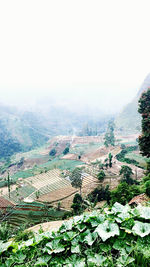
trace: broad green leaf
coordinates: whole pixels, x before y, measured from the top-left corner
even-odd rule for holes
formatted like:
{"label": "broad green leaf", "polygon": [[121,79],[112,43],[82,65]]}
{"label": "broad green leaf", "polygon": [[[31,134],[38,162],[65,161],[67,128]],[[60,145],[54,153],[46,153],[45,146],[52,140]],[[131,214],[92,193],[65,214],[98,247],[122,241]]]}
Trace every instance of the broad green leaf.
{"label": "broad green leaf", "polygon": [[114,249],[119,251],[126,246],[125,240],[119,240],[117,239],[113,245],[113,247]]}
{"label": "broad green leaf", "polygon": [[125,229],[127,233],[131,233],[132,231],[131,230],[133,227],[135,223],[134,219],[132,217],[131,219],[125,220],[121,225],[121,229]]}
{"label": "broad green leaf", "polygon": [[101,238],[104,241],[108,240],[107,239],[116,235],[119,235],[119,228],[117,224],[116,223],[112,223],[108,221],[103,222],[105,223],[99,225],[95,230]]}
{"label": "broad green leaf", "polygon": [[97,227],[99,224],[104,222],[105,220],[105,216],[103,215],[98,215],[97,217],[93,218],[92,218],[88,221],[91,223],[92,227]]}
{"label": "broad green leaf", "polygon": [[22,251],[17,251],[19,252],[15,253],[14,257],[16,260],[16,262],[21,263],[25,262],[26,256]]}
{"label": "broad green leaf", "polygon": [[79,215],[81,216],[75,216],[73,219],[74,224],[76,224],[83,221],[84,217],[84,215]]}
{"label": "broad green leaf", "polygon": [[150,219],[150,207],[145,207],[140,205],[136,208],[137,212],[139,212],[139,216],[142,218],[146,219]]}
{"label": "broad green leaf", "polygon": [[[5,262],[5,265],[3,266],[8,267],[13,266],[13,263],[15,263],[15,259],[13,258],[9,258],[11,259],[7,259]],[[0,264],[0,266],[1,266],[1,265]]]}
{"label": "broad green leaf", "polygon": [[64,251],[65,249],[63,245],[59,243],[59,240],[53,240],[53,241],[46,244],[46,247],[48,254],[52,255],[50,254],[54,253],[59,253]]}
{"label": "broad green leaf", "polygon": [[80,245],[76,245],[78,246],[71,246],[71,253],[80,253]]}
{"label": "broad green leaf", "polygon": [[23,241],[23,242],[19,244],[18,249],[20,249],[24,247],[28,247],[33,245],[34,243],[34,238],[30,239],[26,241]]}
{"label": "broad green leaf", "polygon": [[100,249],[100,254],[101,252],[101,251],[106,252],[110,252],[111,248],[112,247],[108,244],[102,243],[102,245],[101,243],[99,247]]}
{"label": "broad green leaf", "polygon": [[70,221],[65,221],[60,228],[59,231],[63,233],[64,232],[68,230],[72,230],[73,224],[73,220],[68,220]]}
{"label": "broad green leaf", "polygon": [[76,228],[81,232],[82,232],[86,229],[86,225],[83,223],[79,223],[81,224],[77,224]]}
{"label": "broad green leaf", "polygon": [[12,246],[13,242],[14,241],[11,241],[4,243],[0,241],[0,253],[4,252],[5,251],[10,247]]}
{"label": "broad green leaf", "polygon": [[39,235],[42,237],[48,239],[53,239],[54,237],[54,233],[50,232],[45,232]]}
{"label": "broad green leaf", "polygon": [[134,233],[142,237],[144,237],[150,234],[150,223],[145,223],[137,221],[135,221],[135,224],[133,228],[132,229]]}
{"label": "broad green leaf", "polygon": [[119,203],[117,203],[117,202],[113,205],[112,210],[114,213],[115,214],[116,214],[115,220],[119,223],[120,223],[127,219],[131,217],[130,212],[130,207],[128,205],[124,206]]}
{"label": "broad green leaf", "polygon": [[103,266],[102,265],[107,259],[108,258],[101,255],[97,254],[92,255],[94,256],[88,256],[87,258],[87,262],[89,267],[99,266]]}
{"label": "broad green leaf", "polygon": [[47,266],[48,261],[51,259],[51,256],[46,256],[48,255],[41,257],[38,258],[36,264],[33,266]]}
{"label": "broad green leaf", "polygon": [[125,249],[122,249],[121,251],[121,255],[120,256],[117,260],[117,265],[118,267],[127,266],[131,263],[135,261],[135,259],[131,257],[126,253]]}
{"label": "broad green leaf", "polygon": [[66,259],[65,264],[64,266],[71,267],[86,267],[85,260],[84,258],[81,258],[75,254],[72,255],[68,258]]}
{"label": "broad green leaf", "polygon": [[84,232],[84,236],[83,241],[84,242],[88,244],[90,246],[94,243],[97,237],[97,233],[96,232],[92,233],[91,234],[90,230],[86,230],[88,231]]}
{"label": "broad green leaf", "polygon": [[71,241],[76,235],[77,237],[77,233],[76,233],[72,231],[68,232],[65,232],[63,235],[63,239],[66,241]]}
{"label": "broad green leaf", "polygon": [[74,246],[75,246],[79,245],[80,239],[80,235],[76,236],[71,242],[71,245]]}
{"label": "broad green leaf", "polygon": [[129,205],[124,206],[117,202],[113,205],[113,206],[111,210],[113,212],[116,214],[117,213],[126,213],[130,211],[131,209]]}

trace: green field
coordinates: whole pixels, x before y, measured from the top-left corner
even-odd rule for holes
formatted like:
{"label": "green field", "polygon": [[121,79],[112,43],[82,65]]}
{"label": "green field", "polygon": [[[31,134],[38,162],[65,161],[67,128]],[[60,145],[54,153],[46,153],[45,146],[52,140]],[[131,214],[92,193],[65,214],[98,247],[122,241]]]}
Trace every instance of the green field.
{"label": "green field", "polygon": [[70,153],[81,154],[79,153],[86,154],[84,153],[89,153],[97,149],[103,145],[103,143],[96,143],[92,142],[88,144],[78,144],[76,145],[72,148],[70,148]]}
{"label": "green field", "polygon": [[21,159],[22,157],[27,158],[42,158],[46,156],[44,155],[39,154],[50,145],[46,143],[46,144],[40,147],[27,152],[22,153],[18,153],[12,156],[11,159],[12,162],[15,162]]}
{"label": "green field", "polygon": [[67,169],[68,170],[73,170],[77,165],[81,165],[85,163],[79,161],[73,160],[59,159],[61,158],[57,157],[56,158],[46,163],[39,165],[39,167],[46,168],[49,170],[52,169],[57,168],[63,170]]}
{"label": "green field", "polygon": [[11,176],[11,179],[12,177],[13,181],[17,181],[20,178],[26,178],[37,175],[37,174],[50,170],[58,168],[59,169],[63,170],[67,169],[68,170],[72,170],[78,165],[83,165],[84,163],[79,161],[73,160],[59,159],[61,158],[57,157],[52,160],[40,165],[34,167],[34,168],[22,171],[20,171]]}
{"label": "green field", "polygon": [[141,155],[139,154],[135,154],[134,152],[130,152],[126,154],[125,158],[127,158],[135,160],[138,162],[139,162],[139,163],[141,167],[146,167],[146,165],[147,159]]}
{"label": "green field", "polygon": [[[62,218],[66,212],[65,210],[59,210],[51,208],[48,207],[41,203],[35,202],[34,202],[30,204],[26,203],[23,203],[19,205],[17,205],[15,209],[12,209],[10,208],[9,216],[6,217],[6,221],[7,221],[13,226],[19,226],[22,224],[29,224],[27,223],[35,224],[40,223],[44,221],[48,221],[62,219]],[[34,208],[38,209],[36,211],[32,210],[33,207],[34,210]],[[18,209],[16,208],[22,208],[25,210]],[[30,206],[32,206],[32,207],[30,210]],[[0,218],[1,220],[1,216]]]}

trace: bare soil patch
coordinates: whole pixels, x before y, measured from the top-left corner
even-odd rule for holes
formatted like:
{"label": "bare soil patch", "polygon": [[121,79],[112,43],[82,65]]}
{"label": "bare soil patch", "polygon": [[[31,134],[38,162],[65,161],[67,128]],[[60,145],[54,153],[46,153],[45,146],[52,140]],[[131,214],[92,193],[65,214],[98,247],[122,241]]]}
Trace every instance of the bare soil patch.
{"label": "bare soil patch", "polygon": [[29,231],[37,232],[42,228],[44,232],[49,231],[57,231],[60,227],[64,221],[62,220],[60,221],[53,221],[39,224],[32,227],[28,228],[28,232]]}

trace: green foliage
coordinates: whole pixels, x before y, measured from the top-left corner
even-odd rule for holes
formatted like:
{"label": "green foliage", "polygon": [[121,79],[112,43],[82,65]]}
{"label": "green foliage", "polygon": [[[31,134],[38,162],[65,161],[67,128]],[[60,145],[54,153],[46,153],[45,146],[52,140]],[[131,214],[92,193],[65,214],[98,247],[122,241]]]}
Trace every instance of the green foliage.
{"label": "green foliage", "polygon": [[81,195],[79,194],[75,194],[73,201],[73,203],[71,207],[73,210],[75,215],[76,214],[81,214],[81,211],[82,213],[85,208],[84,201],[85,200],[83,200]]}
{"label": "green foliage", "polygon": [[111,169],[112,165],[112,160],[113,156],[110,152],[108,156],[109,160],[109,166]]}
{"label": "green foliage", "polygon": [[129,166],[123,165],[122,167],[121,165],[120,175],[124,176],[123,177],[122,181],[123,181],[130,185],[135,183],[136,181],[135,182],[132,178],[133,173],[131,168]]}
{"label": "green foliage", "polygon": [[142,113],[142,135],[139,136],[139,144],[140,150],[143,156],[150,157],[150,122],[150,89],[148,89],[147,92],[144,92],[139,100],[139,108],[138,110],[141,115]]}
{"label": "green foliage", "polygon": [[0,224],[0,240],[7,241],[10,236],[11,236],[12,232],[12,230],[10,226],[7,222],[4,222]]}
{"label": "green foliage", "polygon": [[64,156],[65,155],[69,153],[69,147],[66,147],[63,152]]}
{"label": "green foliage", "polygon": [[99,181],[103,181],[105,177],[106,176],[104,171],[102,170],[98,173],[97,177]]}
{"label": "green foliage", "polygon": [[51,149],[51,151],[49,153],[50,156],[55,156],[57,152],[55,148]]}
{"label": "green foliage", "polygon": [[141,193],[140,190],[139,186],[135,185],[129,185],[125,182],[121,182],[123,183],[120,183],[116,189],[111,192],[111,204],[115,204],[113,203],[118,202],[124,205],[125,204],[129,202],[133,197],[139,195]]}
{"label": "green foliage", "polygon": [[108,126],[105,136],[104,140],[105,139],[104,145],[107,147],[110,145],[114,146],[115,145],[115,141],[114,130],[115,125],[113,120],[110,120],[108,124]]}
{"label": "green foliage", "polygon": [[76,188],[80,188],[80,193],[81,195],[82,181],[82,169],[80,168],[75,168],[72,172],[70,176],[71,184],[72,186]]}
{"label": "green foliage", "polygon": [[110,196],[109,185],[106,185],[106,187],[100,186],[102,187],[95,188],[89,195],[88,193],[88,198],[90,201],[91,202],[95,203],[95,205],[98,201],[99,202],[103,200],[106,200],[109,204],[110,199]]}
{"label": "green foliage", "polygon": [[17,152],[20,152],[22,150],[22,146],[21,145],[16,139],[11,136],[11,132],[8,131],[7,126],[2,122],[4,121],[0,120],[0,158],[4,158],[6,159],[12,155]]}
{"label": "green foliage", "polygon": [[140,167],[138,162],[136,160],[125,157],[128,152],[131,152],[137,150],[137,146],[132,146],[128,147],[124,148],[126,149],[122,149],[122,151],[116,155],[117,160],[121,162],[125,162],[129,164],[134,164],[136,166]]}
{"label": "green foliage", "polygon": [[34,237],[34,235],[32,231],[18,231],[14,238],[14,239],[16,242],[23,241],[27,241],[29,239]]}
{"label": "green foliage", "polygon": [[150,197],[150,180],[145,183],[146,190],[146,194]]}
{"label": "green foliage", "polygon": [[150,208],[147,208],[147,214],[149,214],[143,222],[143,216],[142,209],[132,209],[128,206],[123,206],[116,202],[109,212],[100,213],[95,211],[92,213],[74,217],[73,219],[65,222],[63,224],[57,232],[49,232],[37,234],[32,238],[25,241],[21,241],[17,242],[12,240],[6,243],[0,241],[0,266],[4,267],[7,266],[11,267],[16,266],[32,267],[33,266],[78,266],[82,267],[91,266],[104,266],[108,267],[117,266],[129,266],[133,267],[138,266],[145,267],[149,267],[150,245]]}

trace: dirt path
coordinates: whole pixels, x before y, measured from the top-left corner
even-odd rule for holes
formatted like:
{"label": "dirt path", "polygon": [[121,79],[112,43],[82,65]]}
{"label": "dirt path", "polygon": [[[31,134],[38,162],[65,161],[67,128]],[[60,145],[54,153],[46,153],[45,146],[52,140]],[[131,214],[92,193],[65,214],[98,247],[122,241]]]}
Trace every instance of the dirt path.
{"label": "dirt path", "polygon": [[57,231],[60,227],[64,221],[62,220],[60,221],[53,221],[39,224],[32,227],[28,228],[28,232],[29,231],[37,232],[42,228],[44,232],[49,231]]}

